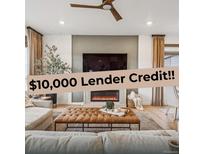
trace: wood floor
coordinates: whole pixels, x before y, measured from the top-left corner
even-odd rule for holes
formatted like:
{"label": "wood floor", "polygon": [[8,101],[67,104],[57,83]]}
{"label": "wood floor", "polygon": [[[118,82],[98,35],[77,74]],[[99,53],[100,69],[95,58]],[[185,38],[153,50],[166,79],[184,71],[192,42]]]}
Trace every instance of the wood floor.
{"label": "wood floor", "polygon": [[[147,114],[162,128],[167,130],[172,129],[177,130],[178,122],[178,120],[174,120],[174,113],[175,109],[171,107],[166,106],[162,107],[148,106],[144,106],[144,111],[140,111],[142,112],[146,112],[146,114]],[[55,108],[53,108],[54,113],[57,113],[62,112],[65,107],[70,106],[68,105],[60,104]],[[166,114],[168,108],[170,108],[170,109],[167,115]]]}
{"label": "wood floor", "polygon": [[[147,110],[147,114],[148,113],[150,117],[152,117],[154,121],[164,129],[172,129],[177,130],[178,128],[178,120],[176,120],[174,119],[175,113],[175,108],[167,106],[162,107],[148,106],[144,106],[146,112]],[[169,112],[168,113],[167,115],[166,113],[168,108],[170,108]]]}

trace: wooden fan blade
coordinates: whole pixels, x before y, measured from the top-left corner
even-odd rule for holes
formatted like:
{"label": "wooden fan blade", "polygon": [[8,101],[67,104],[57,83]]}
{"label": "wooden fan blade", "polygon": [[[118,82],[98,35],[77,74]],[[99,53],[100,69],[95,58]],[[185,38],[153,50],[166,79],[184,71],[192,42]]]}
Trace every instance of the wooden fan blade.
{"label": "wooden fan blade", "polygon": [[115,1],[116,0],[102,0],[103,4],[105,2],[111,3]]}
{"label": "wooden fan blade", "polygon": [[116,21],[118,21],[122,19],[122,18],[115,8],[114,8],[113,4],[111,9],[112,10],[110,10],[114,17],[115,17]]}
{"label": "wooden fan blade", "polygon": [[71,7],[75,7],[84,8],[88,8],[101,9],[102,7],[102,5],[95,6],[93,5],[88,5],[74,4],[70,4]]}

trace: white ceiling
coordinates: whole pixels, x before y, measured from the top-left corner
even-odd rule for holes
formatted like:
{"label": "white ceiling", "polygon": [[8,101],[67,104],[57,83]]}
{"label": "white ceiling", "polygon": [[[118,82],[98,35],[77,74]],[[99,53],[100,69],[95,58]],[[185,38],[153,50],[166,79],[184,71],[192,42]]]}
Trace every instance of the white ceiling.
{"label": "white ceiling", "polygon": [[[69,6],[69,2],[85,4],[100,4],[102,0],[26,0],[26,26],[30,26],[44,34],[68,34],[91,35],[127,35],[150,34],[171,34],[178,35],[178,23],[179,17],[178,0],[115,0],[113,4],[123,18],[123,20],[116,22],[114,18],[109,11],[93,9],[88,9],[72,8]],[[153,23],[152,27],[147,26],[146,22],[151,20]],[[65,23],[65,25],[60,25],[58,20],[63,20]]]}

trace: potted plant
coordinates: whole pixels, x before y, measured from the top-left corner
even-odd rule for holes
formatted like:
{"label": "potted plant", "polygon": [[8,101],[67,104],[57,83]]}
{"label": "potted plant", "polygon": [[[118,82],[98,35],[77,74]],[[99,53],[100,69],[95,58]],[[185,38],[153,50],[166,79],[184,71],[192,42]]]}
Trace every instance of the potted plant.
{"label": "potted plant", "polygon": [[112,101],[107,101],[106,104],[106,109],[110,109],[108,110],[114,109],[114,102]]}
{"label": "potted plant", "polygon": [[[36,60],[35,63],[35,70],[36,74],[41,75],[46,75],[51,74],[49,75],[55,74],[59,74],[70,73],[71,71],[71,69],[69,65],[61,59],[60,55],[56,53],[57,49],[58,48],[54,45],[50,46],[47,45],[45,46],[47,50],[45,50],[44,55],[44,57]],[[57,104],[57,95],[56,93],[54,94],[47,94],[47,96],[51,96],[53,100],[53,106],[55,107]]]}

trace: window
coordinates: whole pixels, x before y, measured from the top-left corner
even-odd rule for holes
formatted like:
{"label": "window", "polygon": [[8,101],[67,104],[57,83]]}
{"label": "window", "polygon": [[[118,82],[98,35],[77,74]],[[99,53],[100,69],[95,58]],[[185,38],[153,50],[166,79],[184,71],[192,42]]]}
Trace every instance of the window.
{"label": "window", "polygon": [[171,55],[167,53],[164,58],[164,66],[166,67],[170,67],[179,66],[179,57],[178,53],[174,54],[176,55],[172,54]]}

